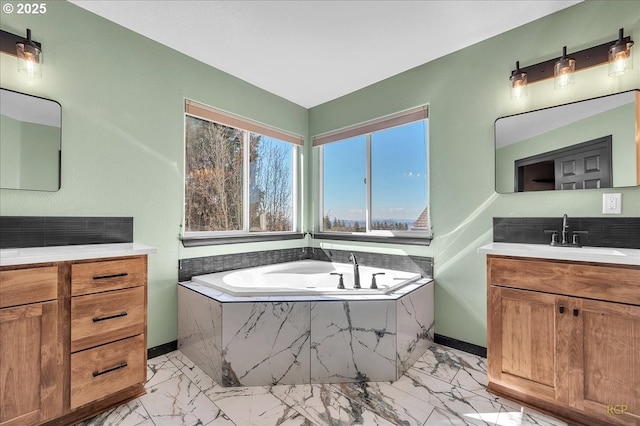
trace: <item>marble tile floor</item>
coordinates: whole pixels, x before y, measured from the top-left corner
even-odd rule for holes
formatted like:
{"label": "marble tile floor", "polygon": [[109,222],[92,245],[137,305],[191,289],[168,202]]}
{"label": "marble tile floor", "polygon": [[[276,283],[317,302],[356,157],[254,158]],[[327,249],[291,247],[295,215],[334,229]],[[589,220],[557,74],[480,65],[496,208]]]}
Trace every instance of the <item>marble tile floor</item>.
{"label": "marble tile floor", "polygon": [[147,394],[132,401],[79,424],[83,426],[219,426],[281,426],[412,425],[435,426],[471,425],[512,426],[570,426],[561,421],[486,392],[486,359],[440,345],[433,345],[400,379],[392,383],[384,382],[240,387],[224,388],[217,384],[179,351],[148,360]]}

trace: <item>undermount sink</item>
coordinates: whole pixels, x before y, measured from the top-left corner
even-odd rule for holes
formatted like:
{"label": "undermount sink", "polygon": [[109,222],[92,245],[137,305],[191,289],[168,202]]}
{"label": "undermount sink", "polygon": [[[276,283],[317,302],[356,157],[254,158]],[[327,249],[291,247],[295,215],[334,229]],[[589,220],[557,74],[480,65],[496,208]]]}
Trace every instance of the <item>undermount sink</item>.
{"label": "undermount sink", "polygon": [[546,244],[510,243],[498,242],[494,242],[478,248],[478,252],[493,255],[549,259],[590,262],[636,265],[640,266],[640,249],[615,248],[605,247],[597,247],[553,246]]}
{"label": "undermount sink", "polygon": [[625,256],[625,254],[620,251],[613,248],[599,247],[571,247],[565,246],[527,245],[523,245],[523,248],[530,250],[542,251],[559,252],[566,252],[588,254],[611,256]]}

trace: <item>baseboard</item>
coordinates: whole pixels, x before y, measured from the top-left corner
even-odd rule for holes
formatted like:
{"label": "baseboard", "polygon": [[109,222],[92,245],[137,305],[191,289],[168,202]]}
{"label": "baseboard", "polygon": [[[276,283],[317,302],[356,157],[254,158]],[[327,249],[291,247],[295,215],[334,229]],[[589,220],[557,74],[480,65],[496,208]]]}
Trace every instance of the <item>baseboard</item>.
{"label": "baseboard", "polygon": [[150,348],[148,348],[147,353],[147,358],[150,359],[169,353],[173,351],[177,350],[177,340]]}
{"label": "baseboard", "polygon": [[484,347],[456,339],[441,335],[435,334],[434,338],[434,342],[442,345],[446,346],[476,355],[485,358],[487,357],[487,349]]}

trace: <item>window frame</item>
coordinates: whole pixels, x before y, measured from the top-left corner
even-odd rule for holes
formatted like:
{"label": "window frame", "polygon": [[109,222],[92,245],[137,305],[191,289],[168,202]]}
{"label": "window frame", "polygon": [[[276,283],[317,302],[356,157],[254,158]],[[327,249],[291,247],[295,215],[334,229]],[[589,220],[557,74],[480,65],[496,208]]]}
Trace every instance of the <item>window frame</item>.
{"label": "window frame", "polygon": [[[426,172],[428,229],[423,231],[387,230],[379,230],[371,229],[372,199],[372,134],[381,131],[421,121],[428,121],[428,105],[424,105],[338,130],[313,137],[313,145],[316,150],[318,161],[318,218],[316,225],[320,231],[314,234],[320,239],[353,240],[375,242],[393,242],[389,240],[396,239],[400,242],[409,244],[428,245],[433,237],[430,204],[430,171],[429,162],[430,156],[429,125],[425,131],[426,155]],[[341,141],[358,136],[366,136],[365,181],[365,232],[349,232],[324,230],[324,145]]]}
{"label": "window frame", "polygon": [[[185,247],[263,241],[270,241],[282,239],[295,239],[304,237],[300,230],[302,215],[302,210],[299,204],[301,197],[301,161],[302,147],[304,143],[303,137],[215,108],[189,100],[185,100],[184,123],[184,135],[183,190],[182,223],[180,239]],[[186,136],[187,120],[188,116],[243,131],[242,142],[243,149],[242,194],[242,206],[243,212],[242,229],[234,230],[210,231],[186,231],[186,178],[187,174],[186,155],[187,146]],[[250,231],[250,155],[249,144],[252,133],[292,144],[291,161],[291,201],[292,205],[291,212],[292,229],[288,231]]]}

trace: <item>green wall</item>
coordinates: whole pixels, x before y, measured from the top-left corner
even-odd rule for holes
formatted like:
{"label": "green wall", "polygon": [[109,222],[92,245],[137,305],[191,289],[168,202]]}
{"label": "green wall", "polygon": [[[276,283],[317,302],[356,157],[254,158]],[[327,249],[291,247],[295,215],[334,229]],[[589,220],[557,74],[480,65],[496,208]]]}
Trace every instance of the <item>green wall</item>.
{"label": "green wall", "polygon": [[178,237],[181,231],[183,195],[184,130],[184,99],[188,98],[307,137],[308,111],[303,108],[125,29],[67,2],[48,1],[46,15],[1,15],[0,29],[21,35],[30,27],[34,39],[42,43],[44,56],[42,79],[29,81],[17,72],[16,57],[0,53],[0,85],[4,88],[56,100],[62,105],[62,183],[58,192],[0,190],[0,215],[98,216],[134,216],[134,241],[159,248],[159,253],[149,256],[148,345],[152,347],[177,339],[177,303],[178,258],[184,257],[307,245],[305,240],[194,249],[183,249]]}
{"label": "green wall", "polygon": [[[563,93],[554,91],[552,81],[533,84],[524,103],[510,102],[507,78],[517,59],[527,64],[557,56],[564,43],[573,51],[615,38],[620,26],[636,40],[640,39],[640,2],[586,2],[437,60],[331,102],[307,110],[196,61],[65,2],[48,2],[46,16],[2,15],[1,29],[20,34],[31,27],[34,38],[44,44],[43,78],[30,83],[16,72],[15,57],[0,54],[0,86],[54,100],[62,104],[62,188],[56,193],[0,190],[0,215],[134,216],[135,241],[159,248],[149,259],[149,347],[177,339],[176,302],[177,263],[179,258],[304,246],[310,241],[306,240],[183,249],[179,241],[183,200],[183,101],[188,98],[308,137],[425,103],[430,105],[431,208],[435,237],[431,247],[354,243],[312,242],[323,247],[434,256],[436,268],[436,333],[482,345],[486,343],[486,297],[484,257],[475,253],[478,246],[490,241],[492,216],[600,216],[601,190],[570,194],[495,194],[494,187],[493,121],[500,116],[639,87],[640,65],[620,80],[608,79],[605,66],[579,72],[574,87]],[[310,230],[318,215],[313,189],[318,177],[311,148],[306,144],[302,172],[311,177],[303,187],[306,207],[305,229]],[[629,207],[640,205],[640,188],[623,189],[623,216],[640,215]]]}
{"label": "green wall", "polygon": [[[376,250],[434,256],[436,291],[436,333],[484,346],[486,342],[486,281],[485,256],[477,253],[477,248],[492,241],[492,217],[559,216],[565,213],[571,216],[600,217],[604,190],[506,194],[497,194],[494,190],[494,121],[499,117],[622,91],[640,87],[640,69],[637,52],[633,71],[618,79],[608,78],[606,65],[577,72],[573,86],[565,91],[554,91],[552,80],[531,84],[528,97],[521,101],[510,100],[508,78],[517,60],[525,66],[559,56],[564,44],[571,52],[616,39],[620,27],[637,42],[640,38],[640,1],[591,1],[582,3],[413,69],[353,93],[311,109],[309,113],[309,132],[312,136],[426,103],[430,109],[430,202],[434,239],[428,248],[393,246]],[[622,193],[623,216],[640,216],[640,187],[613,190]],[[355,246],[321,242],[320,245],[338,248]],[[313,177],[316,182],[319,176],[315,167]],[[317,216],[315,205],[309,213]]]}

